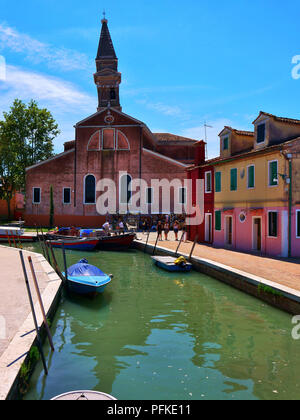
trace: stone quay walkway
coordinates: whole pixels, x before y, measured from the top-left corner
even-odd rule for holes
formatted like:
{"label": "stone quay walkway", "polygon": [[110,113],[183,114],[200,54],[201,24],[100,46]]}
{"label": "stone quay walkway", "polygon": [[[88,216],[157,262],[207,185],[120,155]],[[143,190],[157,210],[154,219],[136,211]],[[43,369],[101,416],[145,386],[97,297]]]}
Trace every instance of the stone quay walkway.
{"label": "stone quay walkway", "polygon": [[[0,265],[1,269],[0,280],[0,379],[0,400],[6,399],[13,385],[20,368],[25,358],[24,354],[30,350],[36,336],[34,329],[34,324],[28,296],[18,249],[0,246]],[[46,313],[48,312],[60,288],[61,281],[55,272],[42,255],[27,251],[23,251],[29,282],[34,303],[39,326],[43,323],[42,316],[28,261],[28,256],[31,255]]]}
{"label": "stone quay walkway", "polygon": [[[217,248],[207,245],[201,244],[197,244],[192,255],[231,267],[268,280],[290,288],[295,290],[300,291],[300,259],[280,259],[249,254],[226,249]],[[172,250],[176,250],[178,246],[178,242],[176,242],[174,232],[169,232],[168,241],[159,241],[157,245]],[[182,242],[178,253],[189,254],[193,245],[192,241],[187,243]],[[158,234],[156,232],[150,234],[148,243],[154,245]],[[147,234],[142,233],[138,233],[136,237],[146,243],[147,238]],[[178,236],[180,240],[181,233]]]}

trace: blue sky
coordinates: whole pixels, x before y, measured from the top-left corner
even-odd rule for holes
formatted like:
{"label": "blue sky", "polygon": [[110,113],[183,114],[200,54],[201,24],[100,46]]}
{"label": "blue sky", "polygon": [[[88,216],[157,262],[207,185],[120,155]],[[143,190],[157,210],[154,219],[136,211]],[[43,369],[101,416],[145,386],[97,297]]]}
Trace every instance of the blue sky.
{"label": "blue sky", "polygon": [[95,112],[97,105],[97,96],[93,78],[95,70],[95,59],[101,27],[102,12],[105,8],[123,79],[120,90],[123,111],[145,122],[153,132],[168,132],[200,139],[204,137],[204,120],[214,128],[208,130],[208,149],[210,157],[218,155],[218,134],[224,125],[251,130],[253,121],[261,110],[283,116],[300,119],[300,81],[292,78],[292,58],[300,53],[299,19],[300,9],[300,0],[281,2],[277,0],[218,0],[212,1],[185,0],[132,0],[124,1],[32,0],[22,1],[0,0],[1,7],[0,24],[0,54],[5,57],[7,66],[6,81],[0,81],[0,115],[7,110],[15,97],[28,101],[33,98],[42,106],[49,108],[59,123],[62,133],[55,142],[55,152],[62,152],[63,142],[74,139],[74,123]]}

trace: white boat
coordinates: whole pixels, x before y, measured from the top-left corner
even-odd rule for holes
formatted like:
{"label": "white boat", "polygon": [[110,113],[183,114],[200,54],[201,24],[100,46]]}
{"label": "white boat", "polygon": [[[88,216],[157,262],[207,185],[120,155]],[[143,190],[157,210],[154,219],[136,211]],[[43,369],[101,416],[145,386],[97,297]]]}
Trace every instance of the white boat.
{"label": "white boat", "polygon": [[4,226],[0,226],[0,242],[20,241],[23,242],[32,242],[36,240],[36,235],[29,234],[25,234],[25,230],[21,228],[15,227]]}

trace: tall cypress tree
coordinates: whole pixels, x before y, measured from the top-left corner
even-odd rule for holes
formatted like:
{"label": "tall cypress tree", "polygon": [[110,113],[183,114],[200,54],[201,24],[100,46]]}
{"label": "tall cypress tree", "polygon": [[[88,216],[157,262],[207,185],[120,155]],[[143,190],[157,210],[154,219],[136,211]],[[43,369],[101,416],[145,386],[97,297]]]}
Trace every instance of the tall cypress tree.
{"label": "tall cypress tree", "polygon": [[50,216],[49,223],[51,229],[54,225],[54,205],[53,192],[53,188],[51,184],[50,191]]}

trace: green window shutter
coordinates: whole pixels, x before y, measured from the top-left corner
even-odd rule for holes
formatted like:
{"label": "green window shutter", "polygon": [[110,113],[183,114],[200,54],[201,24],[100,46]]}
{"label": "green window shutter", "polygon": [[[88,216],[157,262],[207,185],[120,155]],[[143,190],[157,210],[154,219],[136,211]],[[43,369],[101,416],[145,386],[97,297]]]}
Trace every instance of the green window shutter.
{"label": "green window shutter", "polygon": [[269,163],[269,184],[270,186],[274,186],[278,185],[278,165],[277,161],[275,161]]}
{"label": "green window shutter", "polygon": [[261,124],[257,126],[257,143],[263,143],[265,140],[265,124]]}
{"label": "green window shutter", "polygon": [[237,169],[235,168],[233,169],[231,169],[231,184],[230,182],[231,187],[231,191],[236,191],[237,189]]}
{"label": "green window shutter", "polygon": [[229,138],[227,137],[226,136],[223,140],[223,150],[228,150],[229,146]]}
{"label": "green window shutter", "polygon": [[215,177],[215,191],[217,192],[221,192],[221,172],[216,172]]}
{"label": "green window shutter", "polygon": [[254,166],[249,166],[248,169],[248,188],[254,188],[255,186],[255,171]]}
{"label": "green window shutter", "polygon": [[221,211],[215,211],[215,230],[217,231],[221,231]]}

